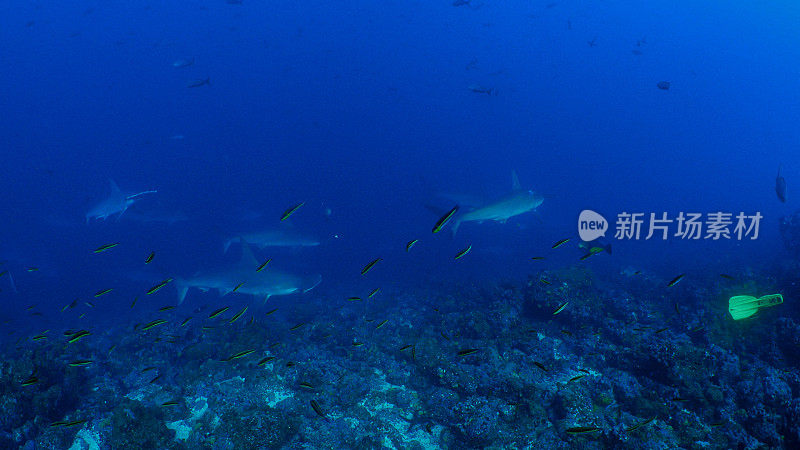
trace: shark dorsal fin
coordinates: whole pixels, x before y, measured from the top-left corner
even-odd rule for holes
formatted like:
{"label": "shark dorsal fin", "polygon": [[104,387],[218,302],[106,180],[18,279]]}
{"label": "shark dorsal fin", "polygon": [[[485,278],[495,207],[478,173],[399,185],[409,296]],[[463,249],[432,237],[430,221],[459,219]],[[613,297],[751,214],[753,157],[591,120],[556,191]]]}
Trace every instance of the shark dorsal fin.
{"label": "shark dorsal fin", "polygon": [[113,179],[109,179],[110,186],[112,194],[121,192],[120,189]]}
{"label": "shark dorsal fin", "polygon": [[243,266],[249,266],[255,268],[259,266],[259,264],[254,255],[248,243],[240,238],[240,241],[242,249],[242,254],[240,264]]}
{"label": "shark dorsal fin", "polygon": [[513,191],[517,191],[521,190],[521,186],[519,181],[518,176],[515,170],[512,170],[512,189]]}

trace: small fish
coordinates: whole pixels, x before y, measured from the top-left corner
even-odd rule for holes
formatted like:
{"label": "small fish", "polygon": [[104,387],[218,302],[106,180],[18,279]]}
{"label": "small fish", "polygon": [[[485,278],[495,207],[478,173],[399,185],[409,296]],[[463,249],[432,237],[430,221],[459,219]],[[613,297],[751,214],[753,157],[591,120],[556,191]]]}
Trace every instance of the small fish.
{"label": "small fish", "polygon": [[567,428],[565,431],[569,434],[583,434],[596,432],[600,430],[600,428],[591,426],[577,426],[579,427],[575,427]]}
{"label": "small fish", "polygon": [[84,302],[85,305],[90,308],[94,308],[95,306],[94,304],[88,301]]}
{"label": "small fish", "polygon": [[246,283],[242,282],[236,285],[231,292],[236,292]]}
{"label": "small fish", "polygon": [[90,335],[90,332],[86,330],[81,330],[72,334],[68,341],[68,343],[73,343],[86,336]]}
{"label": "small fish", "polygon": [[385,325],[388,321],[388,319],[385,319],[377,325],[375,329],[379,329]]}
{"label": "small fish", "polygon": [[556,315],[563,311],[567,306],[569,302],[570,301],[566,301],[555,310],[552,314],[552,315]]}
{"label": "small fish", "polygon": [[167,306],[165,306],[158,309],[159,312],[165,312],[170,310],[175,309],[175,306],[169,305]]}
{"label": "small fish", "polygon": [[549,281],[543,278],[541,278],[540,277],[539,282],[545,285],[550,285],[553,284]]}
{"label": "small fish", "polygon": [[577,369],[581,372],[585,372],[584,373],[588,374],[592,373],[588,370],[586,369]]}
{"label": "small fish", "polygon": [[152,384],[154,383],[162,377],[162,375],[161,374],[157,375],[157,376],[150,380],[148,384]]}
{"label": "small fish", "polygon": [[468,349],[463,349],[457,352],[457,356],[461,357],[466,356],[472,355],[478,352],[480,350],[476,348],[466,348]]}
{"label": "small fish", "polygon": [[156,252],[152,251],[151,252],[146,258],[144,262],[146,264],[148,264],[152,262],[154,258]]}
{"label": "small fish", "polygon": [[223,313],[229,309],[230,308],[226,306],[218,309],[211,313],[208,317],[210,319],[212,319]]}
{"label": "small fish", "polygon": [[30,377],[22,381],[21,384],[23,386],[30,386],[35,384],[39,382],[38,378],[34,376],[30,376]]}
{"label": "small fish", "polygon": [[416,346],[414,344],[411,349],[411,353],[410,356],[412,361],[415,361],[416,350]]}
{"label": "small fish", "polygon": [[97,298],[107,294],[113,291],[113,289],[106,289],[98,291],[94,294],[95,299],[96,298]]}
{"label": "small fish", "polygon": [[655,334],[658,334],[668,330],[670,328],[666,327],[665,328],[661,328],[655,331]]}
{"label": "small fish", "polygon": [[667,287],[671,287],[677,284],[684,278],[685,274],[680,274],[674,278],[668,283]]}
{"label": "small fish", "polygon": [[306,323],[302,322],[301,322],[289,329],[291,330],[288,331],[293,331],[297,330],[302,327],[306,325]]}
{"label": "small fish", "polygon": [[173,278],[169,278],[162,281],[148,290],[145,295],[149,295],[153,294],[161,289],[173,280]]}
{"label": "small fish", "polygon": [[91,360],[76,360],[69,363],[69,366],[74,367],[81,367],[90,365],[94,362]]}
{"label": "small fish", "polygon": [[103,245],[93,250],[93,253],[101,253],[111,249],[119,245],[121,243],[117,242],[116,243],[112,243]]}
{"label": "small fish", "polygon": [[274,356],[267,356],[259,361],[257,364],[257,366],[262,366],[271,361],[277,358]]}
{"label": "small fish", "polygon": [[277,308],[275,308],[271,310],[266,313],[265,312],[265,316],[268,316],[274,313],[279,309]]}
{"label": "small fish", "polygon": [[534,361],[533,363],[540,369],[544,371],[544,372],[548,372],[548,371],[542,363]]}
{"label": "small fish", "polygon": [[158,368],[154,366],[152,366],[144,368],[141,372],[142,374],[147,372],[150,371],[155,370]]}
{"label": "small fish", "polygon": [[186,325],[192,318],[193,317],[187,317],[180,325],[181,327]]}
{"label": "small fish", "polygon": [[173,62],[172,65],[175,68],[182,68],[190,66],[194,64],[194,58],[182,58]]}
{"label": "small fish", "polygon": [[382,258],[376,258],[365,266],[361,271],[361,275],[366,275],[378,262],[382,261]]}
{"label": "small fish", "polygon": [[363,300],[359,297],[355,297],[349,297],[348,296],[347,301],[359,301]]}
{"label": "small fish", "polygon": [[315,389],[313,385],[307,382],[301,382],[300,381],[299,386],[305,389],[312,390],[314,390]]}
{"label": "small fish", "polygon": [[271,262],[272,258],[269,258],[257,267],[256,272],[260,272]]}
{"label": "small fish", "polygon": [[77,304],[77,300],[78,299],[74,300],[69,304],[65,306],[61,309],[61,312],[63,312],[68,309],[74,308]]}
{"label": "small fish", "polygon": [[298,204],[289,208],[285,211],[284,212],[280,220],[283,221],[287,219],[293,214],[301,207],[306,203],[302,202]]}
{"label": "small fish", "polygon": [[556,249],[570,241],[569,237],[558,241],[552,245],[551,249]]}
{"label": "small fish", "polygon": [[729,280],[733,280],[736,279],[732,276],[727,274],[720,274],[719,276],[724,279]]}
{"label": "small fish", "polygon": [[368,298],[371,298],[379,292],[380,288],[375,288],[368,294]]}
{"label": "small fish", "polygon": [[249,306],[245,306],[245,307],[232,317],[229,323],[233,323],[237,320],[247,311],[248,307]]}
{"label": "small fish", "polygon": [[52,427],[56,427],[63,426],[69,422],[66,421],[57,421],[52,423],[48,426]]}
{"label": "small fish", "polygon": [[357,347],[363,346],[365,344],[362,342],[354,341],[352,344],[352,346]]}
{"label": "small fish", "polygon": [[209,85],[210,87],[210,78],[205,78],[207,79],[203,79],[193,80],[188,82],[187,85],[188,88],[193,88],[200,87],[205,85]]}
{"label": "small fish", "polygon": [[539,256],[535,256],[530,259],[532,260],[543,260],[546,258]]}
{"label": "small fish", "polygon": [[471,245],[468,245],[467,247],[459,252],[455,255],[454,259],[457,260],[461,258],[471,251]]}
{"label": "small fish", "polygon": [[327,421],[329,421],[329,420],[323,411],[320,406],[316,401],[312,399],[310,402],[312,408],[315,412],[318,415]]}
{"label": "small fish", "polygon": [[726,423],[723,422],[715,422],[710,424],[710,427],[714,428],[722,426]]}
{"label": "small fish", "polygon": [[288,361],[285,365],[285,367],[294,367],[295,365],[296,364],[292,361]]}
{"label": "small fish", "polygon": [[225,359],[221,360],[226,362],[229,361],[247,356],[255,352],[257,350],[253,349],[249,349],[234,354]]}
{"label": "small fish", "polygon": [[456,205],[436,222],[432,230],[432,233],[437,233],[441,231],[443,227],[447,224],[458,210],[460,206]]}
{"label": "small fish", "polygon": [[413,344],[407,344],[409,345],[405,345],[399,349],[401,350],[399,351],[403,351],[413,347]]}
{"label": "small fish", "polygon": [[581,374],[571,378],[566,382],[568,383],[580,380],[581,379],[586,376],[585,374]]}
{"label": "small fish", "polygon": [[561,333],[566,335],[572,337],[573,335],[570,331],[562,329],[561,332]]}
{"label": "small fish", "polygon": [[142,331],[146,331],[150,329],[159,325],[167,323],[167,321],[163,319],[157,319],[150,322],[142,327]]}
{"label": "small fish", "polygon": [[29,272],[34,272],[39,271],[39,268],[37,267],[30,267],[26,269],[28,273]]}
{"label": "small fish", "polygon": [[646,425],[650,423],[656,419],[655,415],[654,417],[651,418],[638,423],[629,427],[625,429],[626,433],[629,433]]}
{"label": "small fish", "polygon": [[135,297],[132,302],[130,308],[132,309],[135,305],[137,303],[138,297]]}
{"label": "small fish", "polygon": [[74,420],[76,421],[71,421],[67,422],[62,426],[66,427],[71,427],[79,425],[81,425],[87,422],[87,420]]}
{"label": "small fish", "polygon": [[781,174],[782,165],[781,167],[780,165],[776,179],[776,185],[775,187],[778,198],[782,203],[786,203],[786,182],[784,178]]}
{"label": "small fish", "polygon": [[32,339],[34,341],[42,340],[47,339],[47,336],[44,334],[38,334],[40,335],[33,336]]}
{"label": "small fish", "polygon": [[162,403],[161,405],[162,407],[175,406],[179,404],[179,402],[178,401],[170,400],[172,401],[167,401]]}
{"label": "small fish", "polygon": [[420,240],[418,239],[414,239],[406,243],[406,251],[409,252],[412,247]]}

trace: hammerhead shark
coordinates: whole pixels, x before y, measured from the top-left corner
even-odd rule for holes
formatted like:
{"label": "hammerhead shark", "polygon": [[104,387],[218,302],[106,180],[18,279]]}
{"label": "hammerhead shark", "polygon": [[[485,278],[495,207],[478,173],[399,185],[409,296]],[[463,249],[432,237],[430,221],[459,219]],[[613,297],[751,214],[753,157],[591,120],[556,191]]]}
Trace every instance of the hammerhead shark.
{"label": "hammerhead shark", "polygon": [[109,180],[111,189],[109,197],[93,206],[86,214],[86,221],[87,225],[93,219],[100,220],[104,220],[109,217],[116,214],[118,218],[134,203],[142,196],[148,194],[156,193],[156,190],[149,190],[131,194],[122,192],[113,180]]}
{"label": "hammerhead shark", "polygon": [[527,212],[534,211],[543,203],[544,199],[542,195],[530,190],[522,190],[519,180],[515,171],[512,171],[512,192],[509,194],[497,200],[467,212],[455,218],[452,228],[453,235],[455,235],[461,223],[466,222],[475,222],[480,223],[491,220],[504,223],[510,218]]}
{"label": "hammerhead shark", "polygon": [[198,272],[193,277],[185,279],[175,278],[179,304],[183,302],[190,288],[196,288],[202,291],[217,290],[221,297],[233,292],[252,296],[266,300],[272,296],[308,292],[319,284],[321,280],[321,275],[304,277],[282,272],[273,267],[267,267],[259,271],[260,266],[248,244],[241,240],[242,254],[241,260],[232,267]]}

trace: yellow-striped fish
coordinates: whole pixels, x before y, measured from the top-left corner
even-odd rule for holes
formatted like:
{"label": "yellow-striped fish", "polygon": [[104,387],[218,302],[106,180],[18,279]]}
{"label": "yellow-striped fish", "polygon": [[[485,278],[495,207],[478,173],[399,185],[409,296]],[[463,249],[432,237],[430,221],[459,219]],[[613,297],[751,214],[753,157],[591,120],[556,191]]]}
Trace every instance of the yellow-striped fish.
{"label": "yellow-striped fish", "polygon": [[301,207],[306,203],[302,202],[285,210],[281,218],[281,222],[287,219],[293,214]]}
{"label": "yellow-striped fish", "polygon": [[111,249],[119,245],[121,243],[117,242],[116,243],[112,243],[103,245],[93,250],[93,253],[101,253]]}
{"label": "yellow-striped fish", "polygon": [[459,252],[455,255],[454,259],[457,260],[461,258],[471,251],[471,245],[468,245],[467,247]]}
{"label": "yellow-striped fish", "polygon": [[382,258],[376,258],[365,266],[361,271],[361,275],[366,275],[378,262],[382,261]]}
{"label": "yellow-striped fish", "polygon": [[169,278],[162,281],[148,290],[145,294],[149,295],[153,294],[161,289],[173,280],[173,278]]}

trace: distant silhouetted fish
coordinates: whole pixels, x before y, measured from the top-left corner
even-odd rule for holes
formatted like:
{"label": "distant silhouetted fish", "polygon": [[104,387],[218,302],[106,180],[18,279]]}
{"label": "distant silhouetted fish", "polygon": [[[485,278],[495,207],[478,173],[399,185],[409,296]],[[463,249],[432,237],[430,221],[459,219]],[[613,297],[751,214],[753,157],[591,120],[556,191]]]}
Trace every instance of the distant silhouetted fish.
{"label": "distant silhouetted fish", "polygon": [[210,85],[210,78],[205,78],[207,79],[199,80],[193,80],[188,83],[187,87],[192,88],[194,88],[206,85]]}
{"label": "distant silhouetted fish", "polygon": [[780,201],[784,203],[786,202],[786,183],[784,178],[781,174],[781,166],[779,169],[776,179],[776,183],[775,187],[777,196]]}
{"label": "distant silhouetted fish", "polygon": [[671,83],[667,81],[661,81],[657,83],[657,87],[662,90],[669,90],[670,88]]}
{"label": "distant silhouetted fish", "polygon": [[173,67],[177,68],[181,68],[190,66],[194,64],[194,58],[182,59],[184,58],[176,60],[172,63]]}

